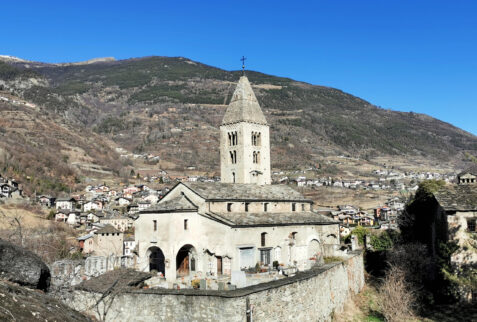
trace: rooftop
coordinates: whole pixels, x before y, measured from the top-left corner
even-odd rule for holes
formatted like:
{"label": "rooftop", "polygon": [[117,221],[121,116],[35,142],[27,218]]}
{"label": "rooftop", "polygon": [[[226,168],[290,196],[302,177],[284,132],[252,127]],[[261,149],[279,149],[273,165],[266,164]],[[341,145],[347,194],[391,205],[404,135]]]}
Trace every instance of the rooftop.
{"label": "rooftop", "polygon": [[477,211],[477,185],[447,185],[438,190],[434,195],[439,204],[447,211]]}
{"label": "rooftop", "polygon": [[339,222],[320,214],[312,212],[296,212],[278,213],[262,212],[258,213],[246,212],[241,213],[229,212],[225,212],[223,213],[207,213],[206,216],[210,216],[212,218],[233,226],[256,226],[279,225],[325,224],[335,224]]}
{"label": "rooftop", "polygon": [[189,200],[184,194],[178,197],[171,200],[156,204],[156,205],[152,206],[142,212],[159,212],[182,211],[197,211],[198,207]]}
{"label": "rooftop", "polygon": [[313,202],[310,200],[305,198],[301,193],[286,185],[268,185],[246,184],[233,183],[211,182],[183,182],[182,184],[186,186],[198,194],[198,195],[207,200],[249,200],[272,201],[298,201]]}
{"label": "rooftop", "polygon": [[223,125],[231,124],[241,122],[248,122],[267,125],[267,122],[258,102],[258,101],[246,76],[242,76],[239,80],[223,119],[222,124]]}
{"label": "rooftop", "polygon": [[476,164],[474,165],[473,165],[464,170],[460,173],[459,172],[458,176],[461,176],[468,173],[475,175],[477,175],[477,164]]}
{"label": "rooftop", "polygon": [[106,225],[102,228],[98,230],[95,232],[96,234],[111,233],[120,233],[120,231],[115,228],[111,225],[107,224],[109,225]]}

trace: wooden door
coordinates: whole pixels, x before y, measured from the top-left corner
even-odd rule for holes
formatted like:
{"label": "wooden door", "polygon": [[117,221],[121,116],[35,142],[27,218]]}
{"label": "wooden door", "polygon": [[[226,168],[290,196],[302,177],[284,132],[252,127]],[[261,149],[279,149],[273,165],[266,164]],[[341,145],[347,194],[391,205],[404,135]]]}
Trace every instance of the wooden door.
{"label": "wooden door", "polygon": [[221,275],[223,274],[222,257],[217,257],[217,275]]}

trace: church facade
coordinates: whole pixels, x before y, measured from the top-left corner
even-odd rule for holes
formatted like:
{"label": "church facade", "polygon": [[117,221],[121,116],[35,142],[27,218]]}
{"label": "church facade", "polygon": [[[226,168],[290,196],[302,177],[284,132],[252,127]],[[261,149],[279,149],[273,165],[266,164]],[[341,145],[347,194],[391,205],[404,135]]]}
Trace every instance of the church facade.
{"label": "church facade", "polygon": [[295,267],[300,270],[309,268],[311,261],[323,256],[323,249],[339,245],[339,223],[313,211],[313,202],[287,185],[271,185],[269,127],[247,77],[242,75],[226,112],[220,130],[220,142],[221,182],[209,183],[193,182],[179,183],[170,190],[158,204],[140,213],[134,224],[138,257],[138,269],[142,271],[157,271],[163,273],[169,282],[174,282],[177,278],[191,275],[210,276],[221,276],[256,266],[271,266],[275,262],[285,267]]}

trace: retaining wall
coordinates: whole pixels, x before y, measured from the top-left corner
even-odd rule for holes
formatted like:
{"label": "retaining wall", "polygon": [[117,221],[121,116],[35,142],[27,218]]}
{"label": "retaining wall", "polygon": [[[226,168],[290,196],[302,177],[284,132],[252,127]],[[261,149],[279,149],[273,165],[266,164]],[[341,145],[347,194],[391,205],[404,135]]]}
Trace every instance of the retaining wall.
{"label": "retaining wall", "polygon": [[[143,290],[129,290],[107,296],[80,290],[76,290],[69,294],[64,300],[69,306],[81,312],[94,315],[98,318],[110,321],[246,321],[247,315],[247,307],[252,308],[253,321],[286,321],[290,320],[301,321],[330,321],[333,313],[341,311],[345,302],[351,295],[359,292],[364,285],[364,276],[363,253],[359,251],[350,253],[344,262],[329,264],[299,273],[292,277],[239,289],[232,291],[178,290],[159,289]],[[102,296],[101,302],[97,303]]]}

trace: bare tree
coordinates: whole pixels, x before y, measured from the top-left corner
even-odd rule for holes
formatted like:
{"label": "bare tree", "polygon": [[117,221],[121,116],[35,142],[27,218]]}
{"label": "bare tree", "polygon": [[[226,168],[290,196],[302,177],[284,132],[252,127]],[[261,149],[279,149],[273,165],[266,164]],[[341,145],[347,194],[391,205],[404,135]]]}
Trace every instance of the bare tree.
{"label": "bare tree", "polygon": [[13,216],[8,216],[4,210],[0,209],[0,217],[3,222],[7,223],[8,227],[7,233],[6,235],[8,240],[20,245],[20,246],[24,247],[24,231],[22,223],[23,216],[16,210],[13,211]]}
{"label": "bare tree", "polygon": [[414,292],[411,286],[406,282],[405,273],[402,269],[396,266],[391,266],[388,271],[385,278],[383,280],[378,292],[379,294],[379,300],[378,304],[382,313],[387,321],[394,322],[407,321],[412,319],[413,315],[413,304],[415,300]]}

